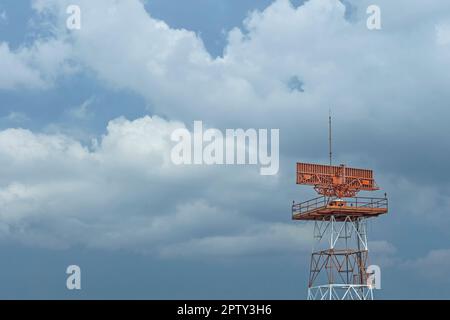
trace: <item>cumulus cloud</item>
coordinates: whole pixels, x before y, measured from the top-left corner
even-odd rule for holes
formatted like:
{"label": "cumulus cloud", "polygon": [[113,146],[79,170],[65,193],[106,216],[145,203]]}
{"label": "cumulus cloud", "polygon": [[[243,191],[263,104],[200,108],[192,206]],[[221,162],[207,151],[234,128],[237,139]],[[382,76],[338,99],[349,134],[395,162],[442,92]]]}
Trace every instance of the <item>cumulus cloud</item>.
{"label": "cumulus cloud", "polygon": [[8,44],[3,42],[0,43],[0,67],[2,71],[0,75],[0,89],[5,89],[9,90],[16,89],[45,89],[52,85],[59,76],[72,73],[77,69],[69,63],[69,53],[70,47],[58,40],[52,40],[42,40],[36,41],[31,47],[22,47],[16,50],[11,50]]}
{"label": "cumulus cloud", "polygon": [[[346,1],[347,6],[356,7],[355,19],[346,20],[346,6],[337,0],[312,0],[294,8],[288,0],[278,0],[262,11],[255,11],[249,14],[242,29],[234,28],[228,32],[223,56],[214,58],[207,52],[200,37],[190,30],[172,28],[163,21],[153,18],[140,1],[113,2],[105,0],[79,2],[83,15],[83,29],[69,32],[65,29],[65,8],[70,1],[36,0],[33,6],[40,12],[49,12],[55,16],[58,40],[71,48],[74,59],[96,75],[106,86],[130,90],[146,98],[154,113],[187,122],[200,119],[212,126],[243,127],[272,127],[281,129],[284,147],[295,143],[304,151],[304,157],[318,158],[324,153],[316,140],[307,139],[307,134],[313,131],[318,138],[325,138],[325,130],[317,129],[317,123],[323,123],[330,107],[336,115],[338,128],[354,128],[339,132],[339,152],[344,158],[375,165],[389,173],[402,171],[403,155],[410,157],[410,165],[419,168],[423,163],[424,156],[438,153],[440,148],[434,141],[446,133],[445,117],[433,118],[433,129],[429,127],[430,115],[427,105],[431,104],[434,113],[448,114],[445,102],[450,98],[446,85],[450,81],[449,72],[443,72],[450,64],[447,46],[441,45],[445,38],[445,23],[449,4],[442,1],[431,1],[424,9],[407,1],[381,1],[383,31],[369,31],[366,27],[365,9],[370,1]],[[409,148],[413,130],[422,134],[414,138],[424,146],[422,150]],[[438,157],[427,157],[438,168],[442,168],[444,161],[437,161]],[[292,90],[292,79],[297,79],[296,86],[301,90]],[[282,152],[288,156],[294,152],[285,147]],[[378,157],[379,153],[391,153],[392,157]],[[355,138],[355,132],[365,134]],[[398,20],[404,22],[400,29]]]}
{"label": "cumulus cloud", "polygon": [[[43,85],[38,72],[34,69],[29,67],[22,59],[13,52],[12,53],[7,43],[0,43],[0,67],[2,71],[0,75],[0,89],[11,89],[15,88],[19,86],[42,87]],[[7,72],[8,69],[11,72]]]}
{"label": "cumulus cloud", "polygon": [[259,177],[258,169],[246,167],[231,169],[235,176],[232,180],[218,168],[179,167],[172,164],[169,154],[174,143],[169,139],[172,132],[185,124],[147,116],[131,121],[121,118],[111,121],[108,125],[106,134],[89,146],[85,146],[72,138],[62,135],[37,134],[23,129],[8,129],[0,132],[0,195],[1,217],[0,236],[7,240],[15,240],[28,244],[59,248],[80,244],[90,247],[117,249],[123,248],[153,253],[168,257],[212,253],[222,247],[227,255],[266,251],[279,252],[302,250],[311,232],[303,226],[290,226],[261,219],[255,212],[223,198],[223,189],[233,188],[244,198],[251,199],[257,190],[274,184],[255,183]]}
{"label": "cumulus cloud", "polygon": [[[40,50],[29,50],[22,54],[3,49],[10,60],[23,67],[21,80],[5,80],[4,86],[15,87],[25,82],[38,86],[59,75],[58,61],[65,64],[68,56],[108,87],[132,91],[148,99],[155,113],[188,123],[194,120],[204,120],[209,126],[281,128],[282,182],[275,179],[269,181],[240,170],[234,174],[227,169],[193,168],[183,172],[172,167],[165,157],[168,145],[165,128],[174,122],[153,119],[150,130],[146,118],[131,122],[124,119],[111,121],[105,136],[90,149],[67,136],[33,134],[23,130],[2,132],[12,140],[21,137],[17,144],[3,139],[7,150],[2,161],[17,171],[4,172],[4,202],[14,209],[13,194],[24,200],[17,210],[23,212],[39,203],[55,204],[50,195],[76,188],[72,198],[61,200],[66,208],[74,208],[72,221],[66,217],[56,220],[58,210],[36,209],[33,214],[53,212],[48,220],[67,224],[65,239],[55,223],[44,226],[55,231],[46,233],[46,241],[53,243],[71,243],[72,239],[100,246],[143,243],[154,220],[140,216],[148,211],[181,216],[184,206],[246,217],[260,227],[242,230],[242,224],[236,222],[236,234],[217,232],[183,240],[198,252],[210,252],[209,241],[224,248],[237,239],[249,240],[244,252],[264,233],[269,238],[281,232],[267,221],[272,213],[290,209],[281,205],[297,197],[291,177],[295,160],[316,161],[326,156],[326,131],[317,128],[332,107],[337,119],[338,157],[353,165],[375,167],[384,179],[380,185],[395,192],[397,200],[425,206],[425,196],[411,199],[410,194],[426,185],[427,195],[436,194],[441,185],[448,186],[448,176],[428,173],[446,171],[450,153],[442,151],[447,131],[449,67],[450,63],[442,21],[448,21],[448,2],[430,1],[426,7],[413,5],[408,1],[378,1],[382,11],[382,31],[367,31],[364,13],[369,1],[346,1],[355,17],[349,20],[346,6],[335,0],[311,0],[295,8],[288,0],[278,0],[264,10],[250,13],[241,29],[235,28],[229,31],[223,57],[212,58],[206,50],[200,37],[190,30],[175,29],[148,13],[140,1],[79,1],[83,19],[81,30],[65,31],[65,9],[70,1],[37,0],[32,3],[38,13],[52,15],[55,39]],[[19,228],[5,226],[2,230],[8,233],[46,220],[24,218]],[[162,252],[169,257],[181,252],[168,244]],[[30,146],[31,156],[17,145]],[[23,164],[35,158],[39,160],[30,167]],[[297,79],[295,87],[302,89],[292,90],[292,79]],[[147,132],[160,138],[147,139]],[[91,238],[83,234],[104,235]],[[125,229],[133,230],[124,238]],[[135,215],[125,215],[130,209]],[[87,223],[96,218],[97,224]],[[267,192],[273,195],[269,202]]]}

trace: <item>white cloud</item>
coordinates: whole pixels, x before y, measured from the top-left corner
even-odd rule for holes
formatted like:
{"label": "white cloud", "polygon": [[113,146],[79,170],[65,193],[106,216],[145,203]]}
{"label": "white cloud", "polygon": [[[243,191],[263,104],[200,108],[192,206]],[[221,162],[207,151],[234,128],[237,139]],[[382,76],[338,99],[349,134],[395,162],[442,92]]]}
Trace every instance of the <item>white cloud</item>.
{"label": "white cloud", "polygon": [[[265,200],[258,188],[276,188],[276,183],[264,182],[256,168],[244,166],[228,169],[228,175],[223,175],[224,168],[214,167],[174,166],[170,159],[170,151],[173,145],[169,135],[177,128],[184,127],[182,123],[164,120],[156,117],[142,117],[131,122],[123,118],[111,121],[105,134],[89,148],[70,137],[62,135],[38,134],[22,129],[8,129],[0,132],[0,236],[4,239],[48,247],[65,247],[77,244],[100,248],[123,248],[148,252],[165,256],[185,256],[186,252],[176,252],[174,248],[184,248],[193,255],[198,254],[213,253],[216,243],[221,243],[227,255],[265,251],[282,252],[298,250],[309,236],[308,229],[267,221],[258,216],[259,212],[248,208],[253,205],[254,194],[258,193],[258,203],[264,207]],[[247,206],[235,201],[240,198],[249,200]],[[232,196],[228,189],[234,190],[239,196]]]}
{"label": "white cloud", "polygon": [[45,89],[52,85],[57,78],[62,75],[66,75],[75,72],[76,68],[69,63],[70,46],[58,40],[39,40],[29,47],[22,47],[16,50],[12,51],[7,43],[0,42],[0,67],[2,71],[0,75],[0,89],[8,89],[6,90],[25,88],[30,88]]}
{"label": "white cloud", "polygon": [[[295,9],[287,0],[278,0],[262,12],[252,12],[246,20],[242,30],[235,28],[229,32],[224,56],[214,59],[206,51],[201,40],[194,32],[173,28],[149,15],[140,1],[79,1],[82,12],[82,29],[71,32],[65,31],[65,7],[70,1],[38,0],[33,5],[40,12],[47,11],[56,15],[57,40],[32,53],[8,55],[9,59],[16,62],[22,75],[5,83],[12,87],[25,83],[39,85],[58,76],[60,64],[66,65],[67,55],[110,87],[134,91],[147,99],[157,114],[185,121],[202,120],[212,126],[280,128],[284,155],[282,162],[288,166],[298,159],[294,144],[303,157],[318,158],[318,137],[310,139],[322,130],[317,128],[331,105],[339,118],[339,127],[352,129],[341,131],[339,151],[343,158],[377,165],[386,164],[399,182],[390,185],[401,188],[407,185],[412,194],[418,193],[419,187],[428,195],[434,194],[436,181],[423,181],[421,185],[402,179],[404,166],[419,166],[415,173],[423,171],[423,163],[428,163],[428,167],[439,168],[445,161],[439,156],[422,159],[421,155],[441,154],[442,146],[431,149],[448,134],[447,110],[450,57],[446,48],[436,42],[436,22],[447,21],[449,2],[432,1],[426,6],[413,4],[409,1],[378,1],[382,11],[382,32],[367,31],[364,14],[351,22],[345,19],[345,7],[337,0],[312,0]],[[185,172],[172,168],[165,157],[168,144],[164,128],[173,124],[153,120],[149,128],[146,118],[133,122],[115,119],[108,127],[108,132],[94,151],[88,151],[73,139],[56,136],[41,136],[20,131],[6,132],[5,135],[29,136],[33,157],[48,159],[13,172],[23,179],[4,188],[17,188],[27,197],[43,197],[41,192],[34,194],[22,172],[27,172],[38,181],[54,180],[68,173],[78,197],[60,202],[68,203],[84,215],[97,218],[99,231],[84,221],[63,219],[59,222],[76,221],[81,228],[67,228],[69,233],[77,231],[80,241],[105,245],[115,241],[118,245],[127,243],[121,235],[129,222],[130,243],[141,242],[132,235],[144,235],[150,223],[138,214],[120,225],[97,212],[109,211],[119,215],[118,209],[163,212],[167,203],[173,204],[172,213],[177,213],[183,205],[200,205],[220,212],[237,211],[225,202],[237,203],[243,212],[256,212],[250,205],[275,189],[269,187],[259,194],[255,187],[264,188],[252,175],[233,175],[227,168],[212,176],[210,169],[191,168]],[[251,240],[264,232],[245,230],[239,234],[212,235],[186,240],[198,252],[207,252],[209,240],[224,247],[241,237]],[[304,92],[290,90],[286,84],[293,76],[302,80]],[[10,153],[24,156],[19,163],[28,161],[27,152],[13,144],[8,147]],[[411,203],[411,209],[419,204],[425,209],[426,197],[418,195]],[[84,234],[84,229],[103,235],[94,241]],[[67,156],[65,148],[72,149],[83,161]],[[4,181],[15,181],[17,177],[6,172]],[[138,233],[130,221],[137,222],[144,230]],[[172,247],[166,247],[166,255],[177,254]],[[360,9],[371,1],[354,2]],[[127,181],[125,191],[118,181]],[[59,147],[48,152],[48,145]],[[216,194],[226,194],[226,201]],[[98,190],[109,190],[98,196]],[[267,226],[269,234],[277,233]],[[442,116],[429,118],[434,113]],[[420,143],[421,148],[410,147]],[[18,164],[6,163],[13,168]],[[151,194],[143,193],[148,187]],[[21,140],[19,145],[29,145]],[[66,238],[78,239],[75,235]]]}
{"label": "white cloud", "polygon": [[[201,40],[192,31],[172,29],[164,23],[149,16],[140,1],[112,2],[103,0],[95,3],[89,2],[80,2],[83,15],[83,28],[76,32],[71,32],[68,39],[62,36],[61,40],[72,42],[74,55],[109,85],[133,90],[150,100],[157,110],[174,118],[185,117],[199,114],[205,120],[234,119],[242,118],[242,114],[256,113],[255,119],[260,119],[259,112],[273,110],[275,102],[280,112],[295,110],[301,96],[291,93],[285,83],[294,76],[300,76],[312,90],[316,84],[323,84],[323,75],[335,66],[327,61],[322,62],[323,52],[315,57],[321,46],[310,48],[305,57],[301,55],[305,43],[309,43],[315,38],[311,34],[322,33],[324,28],[334,28],[323,39],[324,43],[334,37],[342,37],[342,31],[351,30],[344,18],[344,8],[339,2],[318,0],[310,2],[296,11],[287,1],[278,1],[262,13],[255,13],[246,21],[247,36],[237,29],[230,31],[226,53],[223,58],[212,59],[205,49]],[[36,5],[41,10],[59,5],[64,8],[65,2],[38,1]],[[58,26],[63,26],[64,14],[58,20]],[[306,93],[304,103],[310,102]],[[310,64],[317,64],[312,71]]]}
{"label": "white cloud", "polygon": [[444,46],[450,44],[450,23],[441,23],[436,25],[436,40],[439,45]]}
{"label": "white cloud", "polygon": [[31,87],[42,87],[43,85],[42,79],[40,77],[38,71],[32,68],[16,54],[10,50],[9,46],[5,43],[0,43],[0,68],[2,71],[0,74],[0,89],[11,89],[22,86]]}
{"label": "white cloud", "polygon": [[89,109],[94,102],[95,101],[95,97],[91,97],[83,102],[82,104],[76,107],[72,108],[68,111],[69,116],[79,120],[85,120],[93,117],[93,111],[89,110]]}
{"label": "white cloud", "polygon": [[[345,19],[345,6],[337,0],[313,0],[295,8],[286,0],[277,0],[262,12],[256,11],[247,16],[243,30],[235,28],[229,32],[224,56],[213,59],[206,50],[200,38],[193,31],[172,28],[162,21],[154,18],[146,12],[142,2],[136,0],[113,2],[106,0],[80,2],[83,18],[83,29],[66,33],[64,7],[71,1],[38,0],[34,2],[39,11],[49,11],[55,14],[61,42],[71,45],[73,57],[110,87],[135,91],[147,99],[156,114],[163,114],[172,119],[192,120],[200,119],[214,126],[231,123],[235,126],[281,127],[291,135],[298,130],[298,119],[309,119],[302,123],[302,131],[314,130],[318,118],[325,114],[332,103],[334,111],[344,116],[343,124],[363,122],[369,134],[378,130],[380,122],[388,122],[394,119],[402,124],[411,123],[423,110],[421,100],[411,94],[411,88],[416,88],[415,93],[421,95],[431,90],[441,97],[448,98],[448,91],[443,84],[448,82],[450,72],[441,72],[450,64],[447,52],[434,42],[436,17],[441,18],[449,4],[433,1],[424,11],[404,0],[394,4],[390,1],[381,1],[383,29],[380,33],[367,31],[364,14],[352,23]],[[287,84],[294,76],[302,80],[304,92],[290,90]],[[395,21],[407,18],[411,14],[411,31],[396,28]],[[420,24],[414,24],[421,12],[425,17]],[[362,4],[354,3],[361,9],[367,1]]]}

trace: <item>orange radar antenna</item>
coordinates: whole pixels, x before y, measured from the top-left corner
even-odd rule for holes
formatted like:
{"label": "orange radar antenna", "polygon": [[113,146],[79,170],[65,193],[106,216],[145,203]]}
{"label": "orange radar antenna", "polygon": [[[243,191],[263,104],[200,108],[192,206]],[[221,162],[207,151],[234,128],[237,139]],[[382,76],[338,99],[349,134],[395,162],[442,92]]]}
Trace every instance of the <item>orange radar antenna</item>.
{"label": "orange radar antenna", "polygon": [[379,189],[374,179],[372,170],[366,169],[349,168],[342,164],[338,166],[332,166],[332,123],[331,110],[330,108],[328,122],[329,158],[329,165],[312,164],[304,163],[297,163],[297,184],[306,185],[313,185],[317,193],[324,196],[341,198],[348,197],[355,197],[358,192],[362,190],[367,191],[374,191]]}

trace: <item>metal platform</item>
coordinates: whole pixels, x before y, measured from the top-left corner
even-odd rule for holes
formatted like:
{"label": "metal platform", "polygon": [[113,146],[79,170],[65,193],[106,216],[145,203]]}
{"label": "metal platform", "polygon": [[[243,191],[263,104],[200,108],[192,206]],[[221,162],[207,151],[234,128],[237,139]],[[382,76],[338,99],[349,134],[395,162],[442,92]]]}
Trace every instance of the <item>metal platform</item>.
{"label": "metal platform", "polygon": [[387,213],[388,209],[388,202],[387,198],[355,197],[346,199],[330,198],[322,196],[300,203],[294,203],[292,206],[292,220],[329,220],[333,215],[336,221],[344,221],[348,217],[356,218],[365,217],[375,217],[379,215]]}

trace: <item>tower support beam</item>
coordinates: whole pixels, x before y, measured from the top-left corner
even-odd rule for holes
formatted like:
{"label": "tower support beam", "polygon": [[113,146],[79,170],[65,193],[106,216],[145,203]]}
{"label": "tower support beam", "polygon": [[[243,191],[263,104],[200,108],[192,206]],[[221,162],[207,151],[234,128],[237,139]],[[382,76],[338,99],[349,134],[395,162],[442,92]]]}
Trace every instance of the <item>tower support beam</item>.
{"label": "tower support beam", "polygon": [[342,220],[338,220],[333,216],[314,221],[314,235],[315,241],[311,255],[310,272],[308,287],[308,299],[334,299],[341,300],[356,299],[360,300],[373,299],[372,285],[367,283],[368,277],[367,271],[368,255],[368,251],[366,219],[363,217],[356,218],[349,215]]}

